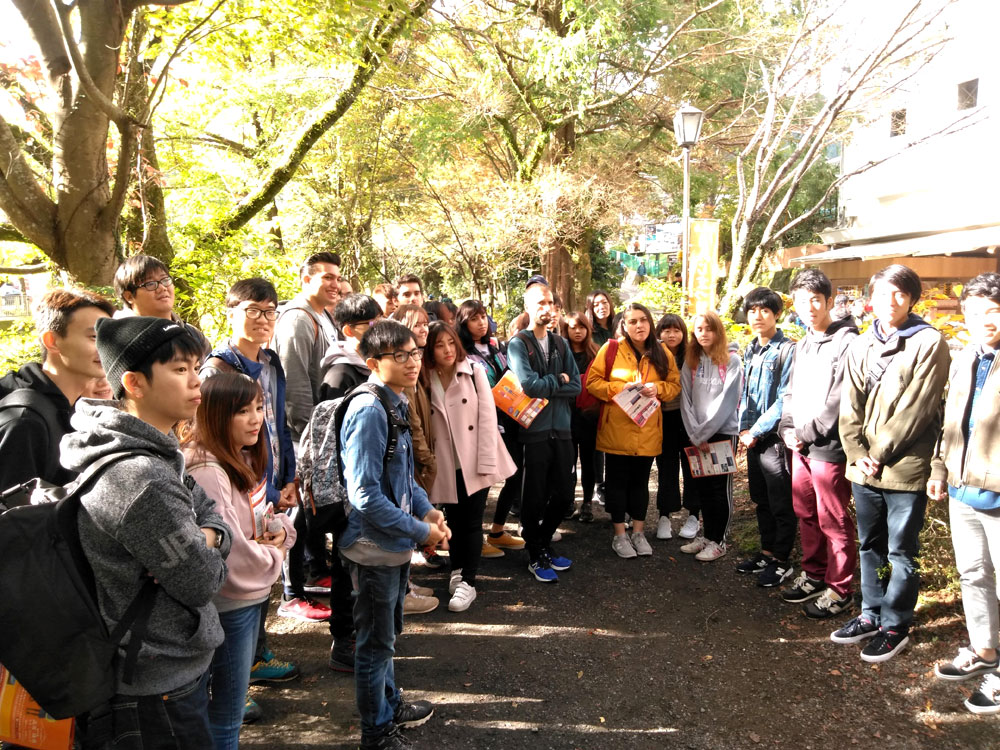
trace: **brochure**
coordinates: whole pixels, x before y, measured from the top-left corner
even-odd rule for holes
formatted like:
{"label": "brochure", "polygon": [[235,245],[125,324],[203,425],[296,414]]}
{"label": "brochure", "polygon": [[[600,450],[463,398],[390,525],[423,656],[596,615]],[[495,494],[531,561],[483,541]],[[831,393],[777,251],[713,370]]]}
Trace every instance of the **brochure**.
{"label": "brochure", "polygon": [[693,477],[697,478],[716,475],[733,474],[737,469],[735,457],[730,440],[708,443],[708,452],[703,452],[693,446],[685,448],[686,453]]}
{"label": "brochure", "polygon": [[528,428],[548,402],[546,398],[531,398],[524,393],[513,371],[508,370],[492,390],[495,403],[498,408],[506,413],[524,427]]}
{"label": "brochure", "polygon": [[34,750],[69,750],[73,744],[75,725],[73,719],[54,719],[43,710],[4,667],[0,664],[0,742],[9,742],[21,747],[30,748]]}
{"label": "brochure", "polygon": [[612,399],[638,426],[643,427],[651,416],[659,410],[660,402],[657,398],[643,395],[642,390],[643,383],[635,383],[628,385]]}

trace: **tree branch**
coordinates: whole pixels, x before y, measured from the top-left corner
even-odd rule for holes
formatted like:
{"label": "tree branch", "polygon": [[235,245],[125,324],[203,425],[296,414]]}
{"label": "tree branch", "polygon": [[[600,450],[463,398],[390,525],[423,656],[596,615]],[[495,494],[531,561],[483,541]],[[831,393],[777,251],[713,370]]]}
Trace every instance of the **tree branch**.
{"label": "tree branch", "polygon": [[55,10],[48,0],[12,0],[15,6],[28,26],[35,41],[39,48],[50,82],[70,72],[71,67]]}
{"label": "tree branch", "polygon": [[0,206],[11,222],[23,235],[47,253],[55,247],[55,224],[56,206],[38,183],[28,164],[6,120],[0,115]]}
{"label": "tree branch", "polygon": [[0,224],[0,242],[16,242],[30,244],[34,244],[26,237],[13,225],[4,223],[5,224]]}
{"label": "tree branch", "polygon": [[26,275],[42,273],[49,271],[51,267],[46,263],[40,263],[28,266],[19,266],[12,267],[0,266],[0,273],[7,275]]}

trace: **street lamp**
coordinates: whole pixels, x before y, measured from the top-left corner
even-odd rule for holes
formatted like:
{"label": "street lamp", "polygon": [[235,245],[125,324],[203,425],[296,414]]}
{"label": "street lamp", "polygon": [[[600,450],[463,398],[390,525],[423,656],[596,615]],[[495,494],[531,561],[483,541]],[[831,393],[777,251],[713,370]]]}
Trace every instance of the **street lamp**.
{"label": "street lamp", "polygon": [[674,132],[677,143],[682,147],[684,156],[683,171],[683,235],[682,250],[683,254],[682,273],[682,289],[684,293],[681,312],[682,316],[686,314],[687,297],[689,293],[688,262],[690,239],[690,148],[695,145],[699,138],[704,116],[702,111],[690,105],[686,104],[677,111],[674,117]]}

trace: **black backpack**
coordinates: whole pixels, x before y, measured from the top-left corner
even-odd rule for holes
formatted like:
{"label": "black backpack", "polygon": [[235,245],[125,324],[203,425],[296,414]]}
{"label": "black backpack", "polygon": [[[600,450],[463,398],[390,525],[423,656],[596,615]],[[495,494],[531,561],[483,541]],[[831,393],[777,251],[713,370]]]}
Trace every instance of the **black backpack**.
{"label": "black backpack", "polygon": [[[46,428],[50,450],[45,459],[44,470],[45,476],[52,477],[60,469],[58,445],[58,437],[53,445],[53,436],[61,436],[64,429],[60,424],[56,408],[51,399],[33,388],[19,388],[11,391],[0,400],[0,413],[6,409],[23,408],[36,413],[43,421]],[[8,506],[19,503],[11,502]]]}
{"label": "black backpack", "polygon": [[[109,632],[99,610],[94,575],[81,547],[77,522],[83,491],[110,465],[137,452],[109,454],[94,462],[72,483],[63,487],[52,486],[38,479],[0,494],[0,621],[0,661],[49,716],[59,719],[91,713],[107,715],[107,703],[117,691],[117,654],[120,642],[131,631],[124,663],[124,683],[130,684],[159,585],[149,577],[113,631]],[[29,489],[33,504],[8,509],[4,502],[11,494]]]}

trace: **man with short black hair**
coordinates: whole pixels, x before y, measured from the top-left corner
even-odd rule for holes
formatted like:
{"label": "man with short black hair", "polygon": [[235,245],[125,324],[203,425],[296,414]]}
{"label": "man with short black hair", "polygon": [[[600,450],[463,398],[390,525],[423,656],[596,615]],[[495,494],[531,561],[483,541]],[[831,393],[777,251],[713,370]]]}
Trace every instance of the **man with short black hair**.
{"label": "man with short black hair", "polygon": [[185,326],[190,334],[202,345],[203,357],[208,355],[212,348],[210,343],[201,331],[191,324],[184,323],[174,311],[175,295],[174,280],[170,275],[167,266],[161,261],[151,256],[140,254],[128,258],[117,268],[113,281],[115,293],[122,301],[125,309],[114,316],[123,317],[129,314],[161,318],[179,323]]}
{"label": "man with short black hair", "polygon": [[131,682],[124,682],[124,658],[118,658],[118,692],[110,700],[116,747],[129,750],[161,746],[165,737],[181,748],[209,748],[213,743],[208,721],[208,673],[216,649],[225,639],[213,599],[224,581],[232,532],[215,510],[215,504],[186,473],[184,460],[173,430],[176,423],[194,418],[200,403],[200,344],[181,324],[158,318],[135,316],[118,319],[100,318],[96,324],[96,346],[114,394],[121,404],[82,399],[72,420],[75,431],[64,437],[62,462],[76,473],[113,454],[129,454],[104,468],[82,496],[78,520],[80,543],[95,577],[98,608],[110,632],[151,577],[158,585]]}
{"label": "man with short black hair", "polygon": [[413,274],[408,274],[400,277],[396,282],[397,292],[400,304],[411,304],[419,306],[423,306],[425,299],[421,278]]}
{"label": "man with short black hair", "polygon": [[737,572],[756,575],[760,587],[775,587],[790,577],[794,571],[789,559],[794,546],[797,523],[792,501],[790,465],[787,450],[778,433],[784,398],[792,369],[791,353],[794,345],[777,326],[777,318],[783,308],[783,301],[772,289],[759,287],[746,294],[743,307],[749,326],[756,337],[743,352],[744,384],[739,413],[740,444],[746,449],[749,494],[756,507],[756,516],[761,542],[760,553],[736,565]]}
{"label": "man with short black hair", "polygon": [[287,379],[286,402],[286,416],[293,440],[297,443],[319,397],[321,381],[321,363],[329,345],[335,338],[335,323],[325,309],[339,300],[341,258],[336,253],[322,252],[308,257],[300,270],[301,292],[281,310],[274,332],[274,347],[281,361]]}
{"label": "man with short black hair", "polygon": [[[411,330],[396,321],[378,321],[365,332],[359,349],[373,375],[368,382],[381,391],[381,398],[369,392],[354,396],[347,406],[339,436],[343,476],[352,508],[337,547],[351,567],[357,590],[353,616],[357,633],[355,678],[358,708],[361,715],[361,749],[400,750],[410,746],[397,730],[422,724],[432,716],[434,708],[428,701],[405,702],[395,683],[393,657],[395,642],[403,627],[403,610],[411,554],[416,544],[434,546],[452,536],[442,512],[431,507],[426,493],[415,480],[412,441],[406,421],[409,408],[403,390],[416,385],[422,353]],[[396,427],[397,446],[386,468],[384,464],[392,416],[383,404],[388,404],[401,425]]]}
{"label": "man with short black hair", "polygon": [[75,476],[59,464],[59,446],[62,436],[71,430],[70,419],[74,405],[91,382],[105,375],[94,343],[96,321],[114,315],[114,307],[104,297],[82,289],[53,289],[43,296],[35,310],[35,322],[42,350],[42,363],[28,363],[0,379],[0,469],[0,492],[38,477],[55,484],[66,484]]}
{"label": "man with short black hair", "polygon": [[342,335],[342,340],[332,343],[325,356],[321,366],[323,380],[320,390],[320,400],[331,400],[345,395],[356,386],[366,381],[371,373],[359,352],[360,340],[371,325],[382,316],[382,309],[374,298],[361,294],[353,294],[344,298],[335,308],[334,317]]}

